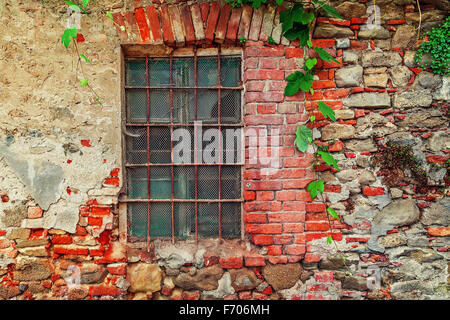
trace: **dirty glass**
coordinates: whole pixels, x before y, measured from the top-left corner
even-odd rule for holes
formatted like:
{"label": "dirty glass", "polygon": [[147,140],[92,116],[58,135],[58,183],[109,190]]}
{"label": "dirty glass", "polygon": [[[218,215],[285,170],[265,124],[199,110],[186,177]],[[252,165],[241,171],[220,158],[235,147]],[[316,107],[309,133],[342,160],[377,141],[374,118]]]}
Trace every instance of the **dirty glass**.
{"label": "dirty glass", "polygon": [[[218,237],[221,232],[223,238],[239,238],[241,233],[241,165],[220,165],[220,171],[217,163],[194,162],[194,121],[200,121],[208,125],[202,127],[202,135],[209,129],[219,129],[221,136],[223,157],[219,157],[218,149],[212,154],[219,163],[225,163],[226,142],[225,127],[220,128],[220,124],[235,125],[230,128],[240,128],[241,120],[241,61],[239,57],[201,57],[146,58],[126,61],[125,75],[126,117],[126,128],[125,137],[126,149],[128,212],[130,225],[129,230],[131,235],[140,238],[147,238],[147,227],[150,226],[150,237],[174,237],[182,240],[198,236],[202,238]],[[179,141],[171,141],[171,132],[179,128],[184,128],[190,132],[190,157],[192,165],[175,163],[171,150]],[[216,140],[214,135],[214,140],[202,141],[200,152],[204,160],[204,147]],[[232,159],[236,161],[236,151],[238,145],[234,145]]]}

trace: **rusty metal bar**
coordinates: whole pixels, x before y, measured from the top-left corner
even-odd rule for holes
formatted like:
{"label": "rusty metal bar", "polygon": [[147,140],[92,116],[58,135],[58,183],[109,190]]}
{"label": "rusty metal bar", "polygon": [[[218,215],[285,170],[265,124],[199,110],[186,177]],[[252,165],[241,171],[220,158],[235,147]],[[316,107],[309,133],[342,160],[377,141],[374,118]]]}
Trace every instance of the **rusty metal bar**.
{"label": "rusty metal bar", "polygon": [[[147,252],[150,252],[150,226],[151,208],[150,201],[147,204],[147,242],[146,240],[147,246]],[[151,170],[149,165],[147,171],[147,191],[148,199],[152,198],[151,197]],[[150,116],[150,89],[146,89],[147,101],[147,124],[149,124]],[[147,152],[147,163],[150,163],[150,147],[149,149],[150,141],[150,127],[147,127],[147,148],[146,146]],[[149,87],[149,72],[148,57],[146,57],[146,82]]]}
{"label": "rusty metal bar", "polygon": [[[174,202],[185,203],[193,203],[191,202],[204,203],[219,202],[226,203],[241,202],[243,201],[242,197],[241,199],[176,199],[175,197]],[[120,200],[122,202],[139,202],[143,203],[148,202],[163,203],[167,203],[171,201],[171,199],[129,199],[121,197]]]}
{"label": "rusty metal bar", "polygon": [[[197,151],[198,147],[196,138],[198,133],[197,132],[197,128],[198,127],[194,126],[194,161],[195,165],[194,170],[195,170],[194,174],[195,184],[195,201],[198,200],[198,166]],[[197,87],[198,82],[197,75],[197,65],[198,61],[197,56],[197,49],[195,46],[194,53],[194,86]],[[195,204],[195,239],[198,244],[198,202],[196,201]],[[197,88],[194,88],[194,121],[197,121]]]}
{"label": "rusty metal bar", "polygon": [[[219,44],[218,49],[218,105],[218,112],[219,142],[218,140],[219,146],[219,152],[218,156],[220,157],[222,154],[222,148],[221,143],[222,143],[221,110],[221,47]],[[219,225],[219,239],[222,239],[222,206],[220,201],[222,193],[222,168],[220,164],[218,166],[218,180],[219,192],[218,215]],[[218,162],[223,162],[223,158],[222,161]]]}
{"label": "rusty metal bar", "polygon": [[[175,220],[174,205],[175,207],[174,198],[174,169],[173,146],[173,138],[172,140],[173,132],[173,126],[170,126],[171,142],[171,147],[170,145],[171,151],[171,219],[172,243],[175,243]],[[173,90],[172,86],[173,82],[173,56],[171,52],[169,59],[170,71],[170,87],[171,85],[170,92],[170,123],[173,124]]]}
{"label": "rusty metal bar", "polygon": [[[243,89],[243,86],[233,87],[224,87],[216,85],[217,86],[206,87],[208,86],[176,86],[177,89],[207,89],[211,90],[215,89],[234,90],[239,90]],[[173,84],[172,86],[126,86],[125,89],[169,89],[174,88]]]}

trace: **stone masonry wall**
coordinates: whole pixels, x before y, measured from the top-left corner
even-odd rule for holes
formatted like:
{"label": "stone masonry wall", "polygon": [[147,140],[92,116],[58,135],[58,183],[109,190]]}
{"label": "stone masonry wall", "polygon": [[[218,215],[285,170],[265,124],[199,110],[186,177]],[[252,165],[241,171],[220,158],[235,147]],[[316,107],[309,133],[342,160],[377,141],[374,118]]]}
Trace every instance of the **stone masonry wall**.
{"label": "stone masonry wall", "polygon": [[[273,6],[232,8],[225,3],[180,1],[161,4],[148,1],[97,1],[100,7],[113,12],[115,25],[100,11],[93,9],[90,18],[83,18],[78,47],[93,63],[85,66],[90,83],[105,102],[100,107],[88,89],[80,88],[75,74],[76,57],[59,43],[67,18],[60,0],[47,1],[44,10],[41,1],[6,1],[0,3],[0,145],[0,299],[383,299],[448,299],[449,275],[450,203],[448,199],[449,176],[443,165],[449,160],[450,134],[448,123],[449,79],[418,68],[413,63],[419,14],[414,0],[377,1],[381,11],[381,28],[368,30],[367,1],[332,1],[345,20],[320,16],[316,22],[313,44],[324,48],[343,64],[321,63],[313,85],[314,95],[300,93],[291,97],[284,97],[285,77],[304,64],[304,49],[282,37],[278,10]],[[242,240],[203,239],[198,242],[154,240],[149,252],[141,245],[127,242],[126,205],[118,201],[124,185],[122,150],[121,53],[140,49],[170,51],[187,46],[214,47],[219,44],[223,47],[243,47],[244,121],[246,128],[266,129],[268,136],[279,129],[281,168],[274,173],[249,163],[247,145],[243,181],[243,214],[244,234]],[[313,178],[310,149],[304,154],[294,148],[295,128],[314,114],[317,119],[313,136],[323,143],[332,142],[330,149],[339,160],[340,172],[323,165],[319,167],[329,205],[340,214],[342,222],[333,219],[331,231],[323,203],[312,202],[305,188]],[[408,169],[395,172],[401,178],[388,183],[389,172],[372,161],[378,152],[388,156],[390,148],[382,149],[389,142],[410,147],[427,174],[426,186],[415,184]],[[445,1],[421,2],[422,33],[443,22],[449,12]],[[324,101],[336,111],[337,123],[328,123],[317,111],[317,100]],[[369,277],[374,269],[381,287],[372,287]],[[325,241],[331,233],[338,247]],[[337,247],[346,258],[344,264]]]}

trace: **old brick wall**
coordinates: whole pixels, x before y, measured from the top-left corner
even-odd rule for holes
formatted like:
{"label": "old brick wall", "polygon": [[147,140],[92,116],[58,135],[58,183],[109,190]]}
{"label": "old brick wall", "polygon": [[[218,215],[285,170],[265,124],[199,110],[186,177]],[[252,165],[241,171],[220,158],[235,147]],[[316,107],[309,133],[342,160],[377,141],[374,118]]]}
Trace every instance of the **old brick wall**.
{"label": "old brick wall", "polygon": [[[304,64],[304,50],[282,37],[278,10],[272,6],[234,8],[219,2],[183,2],[169,6],[143,1],[98,1],[114,14],[115,26],[100,12],[94,10],[90,19],[83,18],[79,46],[93,62],[84,68],[93,76],[89,80],[105,102],[100,107],[86,89],[78,89],[73,54],[58,43],[68,16],[60,13],[62,6],[55,0],[43,11],[40,1],[6,1],[0,5],[1,46],[0,129],[0,299],[210,299],[409,299],[448,298],[449,201],[446,196],[448,181],[445,170],[429,164],[447,162],[450,146],[448,119],[449,79],[417,68],[413,62],[418,12],[413,1],[377,1],[381,11],[381,29],[367,30],[367,2],[333,1],[345,20],[319,17],[314,33],[315,45],[323,47],[343,64],[325,63],[319,66],[313,86],[315,94],[284,97],[285,77]],[[247,128],[266,129],[269,135],[278,130],[280,169],[272,172],[247,162],[244,171],[244,239],[231,241],[203,240],[198,243],[154,241],[150,252],[136,244],[127,243],[126,208],[118,202],[123,180],[121,136],[121,43],[125,51],[141,44],[170,51],[187,45],[243,47],[244,121]],[[305,188],[314,176],[310,166],[311,154],[298,152],[293,145],[297,124],[306,121],[312,113],[318,118],[313,135],[324,142],[336,140],[330,149],[339,160],[341,172],[322,166],[320,175],[326,182],[325,190],[329,205],[337,210],[343,221],[332,221],[334,239],[346,258],[346,267],[334,246],[325,243],[330,231],[324,204],[312,202]],[[423,160],[431,187],[424,195],[411,184],[385,185],[381,168],[369,165],[380,144],[391,141],[412,146],[415,156]],[[422,4],[422,33],[442,22],[448,13],[440,2]],[[317,99],[335,108],[337,123],[328,123],[317,113]],[[372,290],[368,282],[369,270],[379,269],[381,288]],[[69,275],[80,274],[80,285],[72,288]],[[244,46],[239,42],[241,36],[247,40]],[[268,44],[270,35],[276,44]]]}

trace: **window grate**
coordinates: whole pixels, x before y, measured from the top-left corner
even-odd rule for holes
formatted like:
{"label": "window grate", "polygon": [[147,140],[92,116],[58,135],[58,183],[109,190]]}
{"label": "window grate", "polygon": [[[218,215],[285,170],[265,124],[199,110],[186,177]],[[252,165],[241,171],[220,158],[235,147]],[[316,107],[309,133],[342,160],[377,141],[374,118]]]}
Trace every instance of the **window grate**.
{"label": "window grate", "polygon": [[[242,125],[241,98],[242,91],[241,70],[241,57],[220,55],[220,47],[217,56],[198,56],[194,50],[194,56],[158,58],[146,57],[126,60],[125,92],[126,96],[126,122],[127,132],[126,143],[127,197],[121,200],[128,203],[129,231],[132,238],[146,239],[148,247],[151,237],[171,237],[173,242],[177,239],[220,237],[219,238],[239,238],[241,231],[241,171],[243,163],[243,156],[239,147]],[[180,128],[189,136],[190,141],[172,139]],[[181,152],[177,145],[182,142],[188,142]],[[195,134],[210,138],[197,141]],[[208,145],[214,145],[215,149],[208,153]],[[227,130],[235,130],[229,138]],[[226,73],[221,72],[222,65],[226,69]]]}

